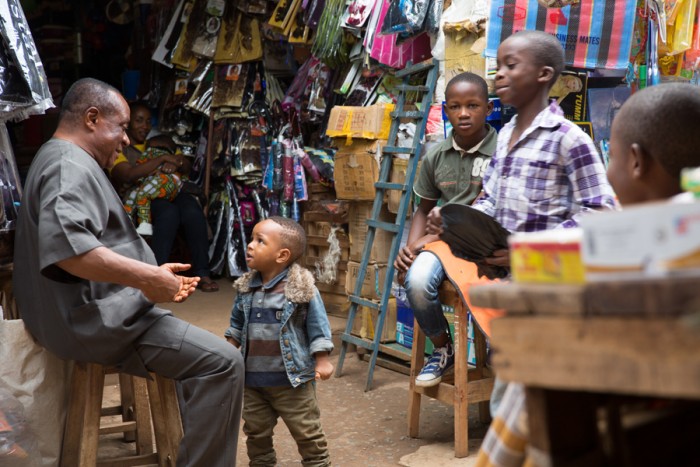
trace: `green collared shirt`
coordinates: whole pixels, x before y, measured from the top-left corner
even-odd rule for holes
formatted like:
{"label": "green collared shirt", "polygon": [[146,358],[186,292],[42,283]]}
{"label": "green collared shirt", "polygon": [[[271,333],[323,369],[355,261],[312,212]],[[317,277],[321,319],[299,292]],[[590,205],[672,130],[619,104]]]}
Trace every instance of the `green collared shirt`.
{"label": "green collared shirt", "polygon": [[497,132],[487,123],[488,132],[486,137],[473,148],[461,151],[456,149],[453,140],[452,133],[441,143],[429,151],[423,159],[417,181],[414,186],[414,193],[420,198],[437,201],[441,205],[448,203],[471,204],[481,192],[482,186],[482,179],[490,162],[491,157],[496,150]]}

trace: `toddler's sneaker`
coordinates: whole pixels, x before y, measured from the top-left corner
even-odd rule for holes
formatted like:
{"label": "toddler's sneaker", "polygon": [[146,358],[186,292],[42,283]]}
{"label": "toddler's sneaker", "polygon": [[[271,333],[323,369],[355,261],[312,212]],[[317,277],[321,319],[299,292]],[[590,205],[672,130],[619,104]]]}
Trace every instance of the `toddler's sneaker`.
{"label": "toddler's sneaker", "polygon": [[435,348],[432,354],[416,379],[414,384],[419,387],[431,387],[440,383],[443,375],[453,370],[454,364],[454,349],[452,343],[448,343],[444,346],[439,348]]}
{"label": "toddler's sneaker", "polygon": [[143,237],[152,236],[153,234],[153,229],[152,224],[151,224],[147,222],[143,222],[137,227],[136,232]]}

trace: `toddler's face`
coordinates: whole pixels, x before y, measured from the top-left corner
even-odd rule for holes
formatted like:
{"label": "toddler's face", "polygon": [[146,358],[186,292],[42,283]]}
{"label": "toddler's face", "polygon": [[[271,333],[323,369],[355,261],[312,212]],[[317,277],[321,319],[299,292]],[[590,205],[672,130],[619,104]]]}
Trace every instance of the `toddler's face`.
{"label": "toddler's face", "polygon": [[272,270],[278,266],[277,259],[282,248],[281,241],[281,233],[282,227],[274,221],[268,220],[264,220],[256,225],[253,230],[251,239],[248,245],[246,253],[246,262],[249,268],[265,273]]}

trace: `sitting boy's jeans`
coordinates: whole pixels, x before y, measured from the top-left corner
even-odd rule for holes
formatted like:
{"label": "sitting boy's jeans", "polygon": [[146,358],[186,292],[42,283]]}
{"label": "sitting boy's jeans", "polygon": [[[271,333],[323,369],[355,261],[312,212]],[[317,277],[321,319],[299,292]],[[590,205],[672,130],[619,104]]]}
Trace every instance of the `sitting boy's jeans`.
{"label": "sitting boy's jeans", "polygon": [[442,310],[442,305],[439,300],[438,289],[446,277],[443,267],[437,256],[429,252],[420,252],[415,259],[407,273],[404,284],[408,301],[416,319],[420,327],[429,338],[435,338],[445,333],[448,328],[448,324]]}
{"label": "sitting boy's jeans", "polygon": [[310,381],[297,387],[245,387],[243,415],[244,424],[243,431],[247,435],[246,442],[250,467],[265,467],[277,465],[278,460],[273,445],[273,432],[279,418],[283,420],[297,444],[298,450],[302,458],[302,467],[325,467],[331,465],[326,437],[320,423],[320,411],[317,400],[314,381]]}

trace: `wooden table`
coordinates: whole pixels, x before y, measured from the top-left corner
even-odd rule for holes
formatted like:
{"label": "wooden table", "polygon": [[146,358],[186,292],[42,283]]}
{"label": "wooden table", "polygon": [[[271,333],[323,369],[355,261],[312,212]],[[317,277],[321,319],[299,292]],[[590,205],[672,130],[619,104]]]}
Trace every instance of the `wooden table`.
{"label": "wooden table", "polygon": [[[681,465],[670,461],[667,456],[677,448],[642,441],[648,434],[684,443],[689,435],[695,436],[695,446],[700,446],[700,431],[698,411],[700,395],[700,275],[690,277],[595,283],[584,285],[560,285],[503,283],[471,288],[470,297],[475,305],[506,309],[509,316],[495,321],[492,326],[492,362],[500,378],[525,384],[532,452],[546,465]],[[697,415],[686,421],[671,417],[672,423],[660,416],[678,412],[679,406],[682,413]],[[651,405],[667,407],[668,410],[641,411]],[[650,401],[649,397],[673,400]]]}

